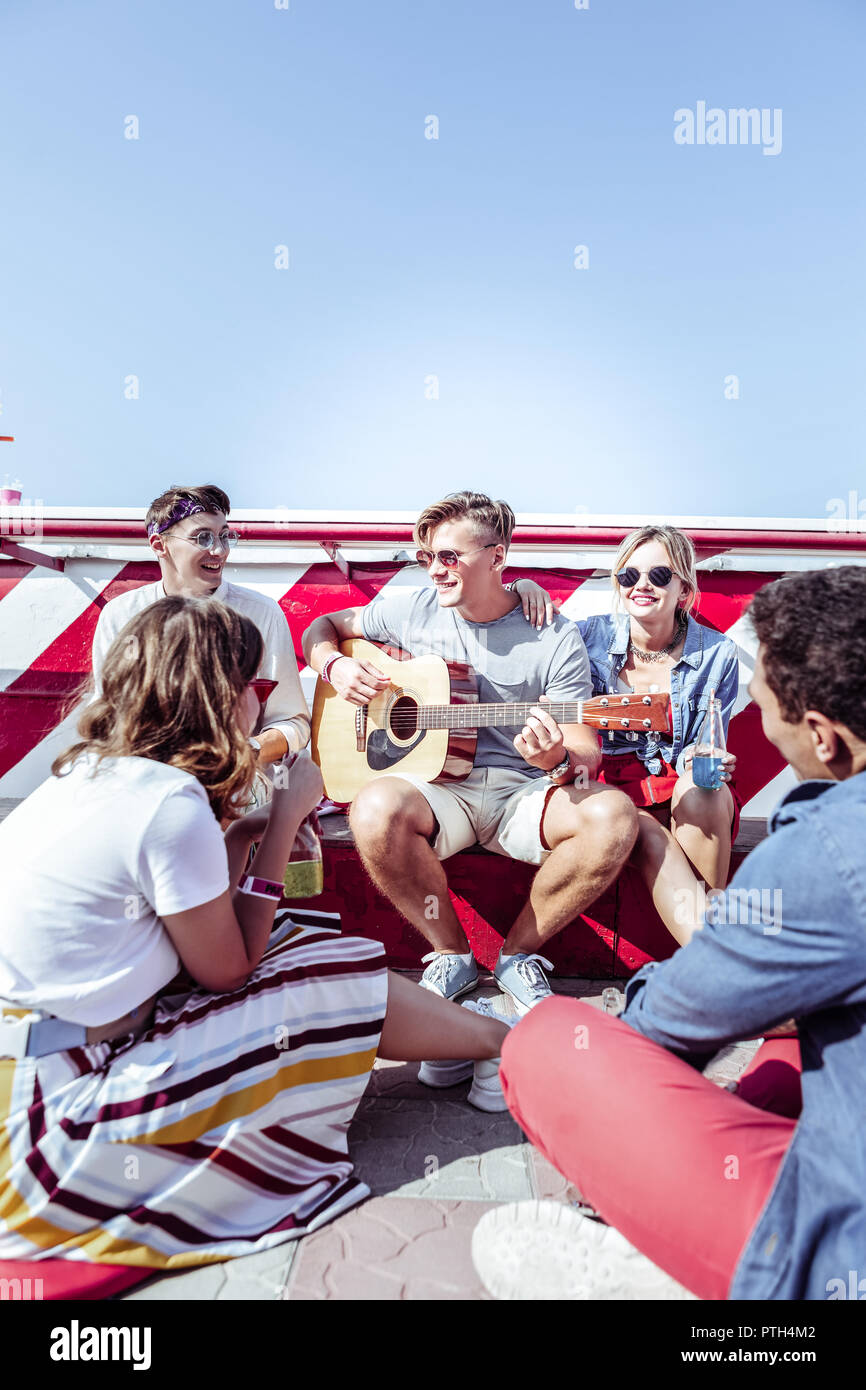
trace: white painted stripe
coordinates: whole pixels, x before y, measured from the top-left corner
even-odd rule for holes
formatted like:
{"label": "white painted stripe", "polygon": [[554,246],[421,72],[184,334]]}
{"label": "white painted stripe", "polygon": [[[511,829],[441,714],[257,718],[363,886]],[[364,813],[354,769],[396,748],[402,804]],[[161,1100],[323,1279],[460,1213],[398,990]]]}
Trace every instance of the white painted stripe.
{"label": "white painted stripe", "polygon": [[299,673],[302,691],[310,712],[312,714],[313,702],[317,678],[317,674],[311,666],[307,665]]}
{"label": "white painted stripe", "polygon": [[594,577],[586,580],[579,584],[561,605],[560,610],[562,615],[574,621],[581,620],[597,615],[606,615],[611,612],[613,595],[608,578]]}
{"label": "white painted stripe", "polygon": [[732,713],[732,717],[745,708],[750,702],[748,686],[752,678],[758,645],[751,623],[747,614],[737,620],[725,633],[738,647],[740,663],[738,695]]}
{"label": "white painted stripe", "polygon": [[302,580],[308,568],[307,564],[290,562],[257,565],[253,571],[250,566],[226,565],[224,572],[224,578],[227,582],[249,588],[272,598],[279,603],[286,593]]}
{"label": "white painted stripe", "polygon": [[119,572],[121,565],[87,561],[70,561],[64,574],[34,569],[0,601],[0,649],[3,665],[0,671],[0,690],[4,689],[35,662],[51,643],[85,612],[94,600]]}

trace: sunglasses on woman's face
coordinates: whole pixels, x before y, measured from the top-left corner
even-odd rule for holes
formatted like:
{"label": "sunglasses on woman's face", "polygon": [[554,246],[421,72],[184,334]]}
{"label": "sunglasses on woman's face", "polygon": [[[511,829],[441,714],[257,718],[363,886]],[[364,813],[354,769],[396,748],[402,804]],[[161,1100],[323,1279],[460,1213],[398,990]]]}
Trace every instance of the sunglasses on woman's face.
{"label": "sunglasses on woman's face", "polygon": [[487,545],[465,552],[460,552],[450,549],[445,549],[435,552],[419,549],[416,553],[416,562],[424,568],[429,568],[435,558],[441,564],[447,568],[455,568],[464,556],[479,553],[485,549],[494,547],[497,543],[488,543]]}
{"label": "sunglasses on woman's face", "polygon": [[248,688],[252,689],[256,695],[263,709],[269,697],[278,684],[277,680],[262,678],[255,678],[248,682]]}
{"label": "sunglasses on woman's face", "polygon": [[[672,582],[673,572],[669,566],[655,566],[646,573],[651,585],[660,588],[665,588]],[[616,573],[615,577],[619,585],[624,588],[633,587],[641,577],[642,572],[632,565]]]}

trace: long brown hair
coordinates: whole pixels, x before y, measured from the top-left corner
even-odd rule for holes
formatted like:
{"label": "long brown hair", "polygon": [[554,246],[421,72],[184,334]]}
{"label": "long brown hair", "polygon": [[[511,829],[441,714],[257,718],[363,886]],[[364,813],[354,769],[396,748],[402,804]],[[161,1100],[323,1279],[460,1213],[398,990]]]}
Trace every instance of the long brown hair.
{"label": "long brown hair", "polygon": [[121,630],[107,653],[101,677],[102,694],[84,710],[78,724],[80,740],[56,759],[51,770],[57,776],[83,753],[96,754],[97,764],[106,757],[140,756],[170,765],[192,774],[204,787],[217,820],[238,818],[255,771],[255,755],[238,720],[236,705],[247,683],[256,675],[264,649],[259,629],[249,619],[213,599],[188,599],[176,596],[163,598],[137,615]]}

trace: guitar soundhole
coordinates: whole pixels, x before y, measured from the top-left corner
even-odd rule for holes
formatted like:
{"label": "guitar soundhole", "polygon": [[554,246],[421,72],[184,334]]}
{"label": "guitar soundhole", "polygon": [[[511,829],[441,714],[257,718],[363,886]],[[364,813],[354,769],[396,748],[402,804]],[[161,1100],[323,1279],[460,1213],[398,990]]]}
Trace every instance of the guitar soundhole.
{"label": "guitar soundhole", "polygon": [[417,702],[408,696],[402,696],[395,701],[390,711],[389,726],[393,737],[401,741],[412,739],[416,735],[418,724]]}

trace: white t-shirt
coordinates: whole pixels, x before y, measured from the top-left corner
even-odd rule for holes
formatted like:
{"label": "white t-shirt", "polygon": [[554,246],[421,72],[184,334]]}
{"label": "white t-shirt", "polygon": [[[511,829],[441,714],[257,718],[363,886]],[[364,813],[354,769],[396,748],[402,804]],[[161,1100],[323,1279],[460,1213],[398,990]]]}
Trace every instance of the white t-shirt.
{"label": "white t-shirt", "polygon": [[0,997],[22,1007],[38,1008],[69,1021],[96,1026],[119,1019],[172,980],[181,964],[160,917],[209,903],[229,887],[225,840],[201,784],[190,773],[136,755],[103,760],[94,776],[95,756],[85,755],[60,777],[49,777],[0,824]]}
{"label": "white t-shirt", "polygon": [[[260,675],[279,682],[267,701],[264,727],[281,731],[292,749],[298,751],[306,746],[310,738],[309,714],[302,690],[290,631],[285,615],[275,600],[253,589],[223,581],[211,597],[251,619],[259,629],[263,640],[264,652]],[[166,596],[161,580],[129,590],[106,603],[99,617],[93,640],[92,661],[95,686],[99,690],[101,673],[107,651],[118,634],[131,618]]]}

